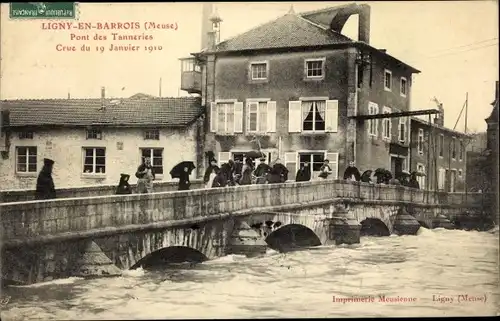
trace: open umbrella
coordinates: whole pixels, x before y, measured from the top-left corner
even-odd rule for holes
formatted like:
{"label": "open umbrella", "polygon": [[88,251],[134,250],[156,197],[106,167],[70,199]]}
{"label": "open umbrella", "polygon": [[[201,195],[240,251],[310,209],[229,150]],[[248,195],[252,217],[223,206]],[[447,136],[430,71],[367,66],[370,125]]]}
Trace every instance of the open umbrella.
{"label": "open umbrella", "polygon": [[381,176],[382,176],[386,175],[387,171],[386,169],[382,168],[377,168],[374,173],[373,175],[376,177]]}
{"label": "open umbrella", "polygon": [[367,170],[363,172],[361,176],[361,181],[364,182],[370,182],[371,180],[371,176],[373,171],[371,170]]}
{"label": "open umbrella", "polygon": [[172,177],[173,178],[180,178],[181,173],[184,172],[184,168],[187,167],[188,169],[188,174],[191,174],[192,170],[196,168],[196,167],[192,161],[184,161],[174,166],[170,172],[170,174]]}
{"label": "open umbrella", "polygon": [[258,158],[262,157],[265,155],[262,152],[254,150],[253,150],[251,151],[250,151],[246,153],[245,154],[246,157],[255,159]]}

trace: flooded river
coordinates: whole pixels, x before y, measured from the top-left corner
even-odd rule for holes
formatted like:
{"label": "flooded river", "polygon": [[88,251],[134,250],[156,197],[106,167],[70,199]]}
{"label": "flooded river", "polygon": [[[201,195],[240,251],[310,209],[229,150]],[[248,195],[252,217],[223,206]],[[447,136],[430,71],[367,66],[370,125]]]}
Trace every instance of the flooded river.
{"label": "flooded river", "polygon": [[434,230],[421,229],[418,236],[365,237],[355,246],[326,246],[283,254],[269,250],[264,257],[248,259],[238,256],[228,256],[200,264],[152,271],[126,271],[122,277],[87,280],[75,278],[54,281],[23,287],[10,287],[3,290],[2,320],[97,319],[194,318],[312,317],[440,316],[496,315],[499,310],[498,233]]}

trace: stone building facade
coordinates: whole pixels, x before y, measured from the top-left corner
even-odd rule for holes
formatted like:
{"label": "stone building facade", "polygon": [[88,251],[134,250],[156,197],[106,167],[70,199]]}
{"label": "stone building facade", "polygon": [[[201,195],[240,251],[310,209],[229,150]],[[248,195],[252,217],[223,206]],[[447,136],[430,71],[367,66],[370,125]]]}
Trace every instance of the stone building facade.
{"label": "stone building facade", "polygon": [[[207,110],[205,150],[215,152],[220,163],[240,157],[247,151],[261,148],[271,161],[280,158],[294,176],[300,164],[306,161],[312,163],[313,177],[317,174],[324,159],[328,158],[334,170],[333,178],[340,177],[350,160],[355,160],[360,171],[382,167],[389,168],[396,157],[404,170],[409,164],[409,117],[362,121],[352,118],[357,115],[375,114],[410,110],[411,87],[412,75],[419,71],[381,50],[370,46],[370,6],[352,4],[299,14],[292,12],[227,41],[217,42],[220,20],[216,16],[206,49],[194,55],[192,69],[183,69],[183,80],[193,77],[191,83],[183,81],[183,90],[200,93]],[[358,42],[340,34],[348,17],[359,14],[359,29]],[[391,151],[395,145],[400,149],[395,157]],[[197,73],[200,77],[198,81],[192,76]]]}
{"label": "stone building facade", "polygon": [[[56,188],[73,187],[101,184],[118,184],[121,173],[129,174],[131,183],[136,183],[135,172],[141,161],[141,156],[151,156],[157,181],[171,181],[170,169],[181,161],[193,161],[197,167],[201,160],[201,152],[197,143],[203,136],[203,126],[202,113],[199,98],[153,98],[151,99],[79,99],[57,100],[13,100],[1,102],[3,118],[0,170],[0,184],[2,190],[15,189],[33,189],[44,158],[52,158],[55,162],[53,176]],[[199,173],[193,172],[192,177],[196,177]]]}

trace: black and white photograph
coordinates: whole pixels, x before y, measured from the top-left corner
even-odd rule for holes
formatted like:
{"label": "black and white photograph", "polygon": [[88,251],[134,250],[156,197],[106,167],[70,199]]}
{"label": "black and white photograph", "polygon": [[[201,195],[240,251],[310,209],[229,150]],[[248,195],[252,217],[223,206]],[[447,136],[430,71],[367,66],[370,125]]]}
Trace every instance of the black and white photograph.
{"label": "black and white photograph", "polygon": [[498,0],[450,1],[156,2],[15,2],[0,3],[0,320],[66,320],[439,317],[500,316],[499,231],[499,101]]}

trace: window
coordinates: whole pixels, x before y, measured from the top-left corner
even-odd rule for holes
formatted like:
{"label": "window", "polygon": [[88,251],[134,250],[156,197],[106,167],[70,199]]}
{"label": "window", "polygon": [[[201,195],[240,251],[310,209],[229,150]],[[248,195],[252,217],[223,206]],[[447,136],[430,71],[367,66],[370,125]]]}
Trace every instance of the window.
{"label": "window", "polygon": [[37,147],[26,147],[16,147],[16,169],[17,173],[36,173],[37,169]]}
{"label": "window", "polygon": [[[419,184],[420,189],[425,189],[425,176],[417,176],[417,178],[416,178]],[[425,165],[418,163],[417,166],[417,172],[421,173],[426,174]]]}
{"label": "window", "polygon": [[423,154],[424,150],[424,131],[421,127],[418,131],[418,135],[417,148],[419,154]]}
{"label": "window", "polygon": [[144,133],[144,139],[147,140],[159,140],[159,138],[160,134],[158,129],[152,129],[150,130],[146,130]]}
{"label": "window", "polygon": [[[383,127],[383,138],[389,140],[391,139],[392,123],[392,122],[391,118],[384,118],[383,121],[382,125]],[[387,107],[383,107],[383,114],[387,114],[391,113],[391,108]]]}
{"label": "window", "polygon": [[306,78],[323,78],[324,76],[324,65],[325,59],[321,58],[323,59],[306,59],[305,62],[305,70]]}
{"label": "window", "polygon": [[464,148],[463,140],[460,140],[459,143],[459,160],[461,161],[463,160]]}
{"label": "window", "polygon": [[452,159],[456,159],[456,138],[454,137],[452,137],[451,146],[451,155]]}
{"label": "window", "polygon": [[20,132],[19,133],[19,139],[33,139],[33,135],[35,134],[31,131],[22,131]]}
{"label": "window", "polygon": [[439,139],[439,157],[443,157],[444,155],[444,134],[440,134]]}
{"label": "window", "polygon": [[267,117],[268,117],[267,113],[268,103],[266,102],[250,102],[248,105],[248,132],[259,132],[263,133],[267,132]]}
{"label": "window", "polygon": [[384,89],[387,91],[391,91],[392,89],[392,72],[388,70],[385,70],[384,75]]}
{"label": "window", "polygon": [[325,131],[325,117],[326,101],[302,101],[302,117],[303,121],[302,128],[303,131]]}
{"label": "window", "polygon": [[287,167],[290,171],[290,167],[296,167],[294,175],[301,166],[307,161],[311,170],[311,179],[318,178],[320,171],[325,159],[329,159],[329,165],[332,170],[332,174],[328,178],[334,179],[338,179],[338,153],[329,153],[321,151],[310,151],[306,152],[298,152],[298,166],[290,166],[286,164]]}
{"label": "window", "polygon": [[222,103],[217,105],[217,133],[226,133],[234,131],[234,103]]}
{"label": "window", "polygon": [[290,101],[288,118],[289,122],[289,133],[299,132],[313,133],[320,132],[337,132],[338,128],[338,111],[339,109],[338,100],[326,100],[329,98],[315,97],[307,98],[307,97],[297,101]]}
{"label": "window", "polygon": [[[372,120],[368,120],[368,129],[369,135],[373,136],[377,136],[378,132],[378,120],[376,119],[370,119]],[[369,115],[373,115],[378,114],[378,105],[374,103],[370,102],[368,108]]]}
{"label": "window", "polygon": [[162,175],[163,173],[163,148],[141,148],[140,150],[142,158],[143,157],[149,157],[151,160],[151,164],[152,164],[155,175]]}
{"label": "window", "polygon": [[462,177],[462,169],[459,169],[458,172],[458,176],[461,177]]}
{"label": "window", "polygon": [[407,79],[405,77],[401,77],[400,86],[400,95],[404,97],[408,96],[407,95]]}
{"label": "window", "polygon": [[403,117],[400,117],[399,120],[398,136],[398,140],[403,143],[405,143],[406,139],[406,125],[407,119]]}
{"label": "window", "polygon": [[91,129],[86,131],[86,139],[93,139],[102,140],[102,131],[98,129]]}
{"label": "window", "polygon": [[[235,100],[229,100],[227,101],[220,101],[211,103],[210,121],[210,131],[216,133],[220,135],[224,135],[238,133],[243,133],[243,103]],[[248,111],[246,115],[249,115]]]}
{"label": "window", "polygon": [[106,169],[106,165],[105,148],[83,148],[83,156],[84,160],[83,173],[90,174],[104,174]]}
{"label": "window", "polygon": [[444,168],[440,168],[438,174],[438,190],[444,190],[445,187],[446,171]]}
{"label": "window", "polygon": [[252,63],[250,64],[251,72],[251,79],[254,80],[263,80],[267,79],[267,63],[265,62],[255,62],[257,63]]}

